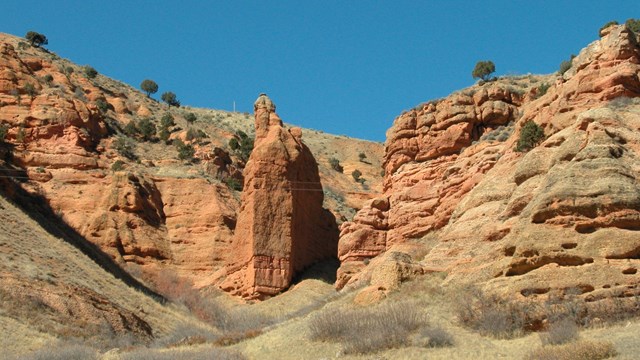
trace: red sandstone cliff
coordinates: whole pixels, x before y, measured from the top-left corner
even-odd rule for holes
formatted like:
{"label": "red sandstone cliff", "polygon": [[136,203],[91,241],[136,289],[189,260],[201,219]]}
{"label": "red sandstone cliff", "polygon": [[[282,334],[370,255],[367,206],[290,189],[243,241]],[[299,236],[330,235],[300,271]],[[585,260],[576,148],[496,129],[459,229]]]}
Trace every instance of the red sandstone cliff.
{"label": "red sandstone cliff", "polygon": [[301,130],[297,128],[286,129],[275,111],[275,105],[264,93],[255,101],[255,138],[254,149],[245,168],[245,180],[238,220],[230,251],[233,255],[226,270],[227,275],[221,285],[221,289],[252,299],[258,299],[277,294],[289,286],[295,273],[319,260],[337,256],[337,228],[334,217],[322,207],[324,197],[317,164],[313,156],[301,139]]}
{"label": "red sandstone cliff", "polygon": [[[386,135],[384,192],[378,200],[367,203],[351,222],[342,225],[339,246],[340,267],[337,285],[368,283],[381,291],[389,289],[374,277],[390,253],[408,253],[414,256],[403,261],[393,260],[396,282],[423,271],[445,271],[449,282],[476,283],[499,292],[524,296],[543,296],[552,289],[578,288],[591,300],[638,291],[640,259],[640,144],[638,116],[639,102],[632,98],[640,97],[640,52],[637,36],[622,25],[604,30],[602,38],[580,52],[569,71],[557,78],[521,77],[486,83],[420,106],[398,117]],[[514,151],[520,128],[528,121],[534,121],[544,129],[546,140],[527,154]],[[551,85],[545,95],[538,94],[542,81]]]}

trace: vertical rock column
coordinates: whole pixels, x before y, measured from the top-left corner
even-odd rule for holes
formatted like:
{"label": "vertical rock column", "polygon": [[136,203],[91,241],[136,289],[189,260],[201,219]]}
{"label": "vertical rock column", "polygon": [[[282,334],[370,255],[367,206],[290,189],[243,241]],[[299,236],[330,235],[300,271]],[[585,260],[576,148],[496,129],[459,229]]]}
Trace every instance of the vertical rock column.
{"label": "vertical rock column", "polygon": [[275,111],[275,105],[264,93],[254,103],[255,119],[255,138],[254,149],[245,168],[245,179],[240,211],[227,265],[227,276],[220,286],[224,290],[249,299],[262,299],[276,294],[288,288],[295,273],[319,260],[336,256],[338,233],[335,218],[322,207],[323,195],[317,164],[309,149],[301,140],[302,133],[299,128],[286,129]]}

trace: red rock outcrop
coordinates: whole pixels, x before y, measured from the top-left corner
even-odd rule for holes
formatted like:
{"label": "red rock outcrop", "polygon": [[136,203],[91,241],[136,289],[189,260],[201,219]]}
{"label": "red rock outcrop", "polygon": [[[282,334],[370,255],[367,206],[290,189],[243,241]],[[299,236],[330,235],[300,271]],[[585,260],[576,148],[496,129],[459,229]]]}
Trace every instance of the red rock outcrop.
{"label": "red rock outcrop", "polygon": [[[635,271],[640,265],[640,161],[640,140],[637,114],[640,104],[635,98],[640,97],[640,52],[637,36],[623,25],[607,28],[602,38],[585,48],[573,61],[573,66],[543,94],[538,95],[540,82],[552,83],[549,78],[530,78],[525,89],[517,89],[516,80],[504,79],[471,88],[444,99],[423,105],[397,118],[387,134],[385,161],[384,197],[390,204],[382,208],[367,204],[351,223],[342,224],[339,251],[341,263],[336,286],[361,282],[377,263],[364,261],[400,244],[421,244],[425,250],[418,260],[424,271],[446,271],[448,282],[474,282],[498,292],[542,297],[552,289],[578,288],[592,300],[638,291],[640,280]],[[547,139],[527,154],[514,151],[520,128],[530,120],[544,128]],[[495,142],[496,135],[505,136]]]}
{"label": "red rock outcrop", "polygon": [[286,129],[275,111],[275,104],[263,93],[255,103],[255,138],[254,149],[245,168],[245,180],[238,219],[231,250],[233,255],[226,270],[227,276],[221,285],[222,289],[249,299],[260,299],[277,294],[289,286],[295,273],[319,260],[336,256],[337,230],[334,217],[322,207],[324,197],[317,164],[313,156],[301,139],[301,131],[297,128]]}

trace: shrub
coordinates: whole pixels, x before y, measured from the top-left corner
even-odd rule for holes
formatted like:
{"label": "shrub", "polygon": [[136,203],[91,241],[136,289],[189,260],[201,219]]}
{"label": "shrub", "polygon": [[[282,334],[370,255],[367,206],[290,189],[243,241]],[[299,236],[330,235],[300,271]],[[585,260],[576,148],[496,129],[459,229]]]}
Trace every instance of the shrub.
{"label": "shrub", "polygon": [[358,156],[359,157],[359,161],[363,162],[365,158],[366,159],[367,158],[366,154],[362,152],[360,152]]}
{"label": "shrub", "polygon": [[495,64],[491,61],[481,61],[477,62],[473,71],[472,72],[472,76],[474,79],[478,78],[484,81],[489,81],[491,74],[495,72]]}
{"label": "shrub", "polygon": [[113,171],[122,171],[124,168],[125,163],[121,160],[117,160],[112,164],[111,169]]}
{"label": "shrub", "polygon": [[100,112],[104,114],[105,113],[109,110],[109,103],[103,99],[101,98],[95,101],[96,106]]}
{"label": "shrub", "polygon": [[155,94],[158,90],[158,84],[152,80],[148,79],[146,79],[141,82],[140,86],[141,90],[145,92],[146,93],[149,98],[151,94]]}
{"label": "shrub", "polygon": [[242,161],[247,161],[253,149],[254,143],[254,138],[248,136],[244,131],[238,130],[233,138],[229,140],[229,146],[236,154]]}
{"label": "shrub", "polygon": [[137,123],[137,128],[144,141],[151,141],[157,130],[155,124],[148,118],[143,118]]}
{"label": "shrub", "polygon": [[542,83],[537,89],[537,97],[540,97],[545,95],[550,87],[551,86],[547,83]]}
{"label": "shrub", "polygon": [[190,112],[185,115],[185,120],[190,123],[192,123],[196,121],[197,120],[197,116],[193,113]]}
{"label": "shrub", "polygon": [[559,74],[562,75],[572,67],[572,62],[575,57],[576,56],[572,54],[569,60],[562,61],[559,68]]}
{"label": "shrub", "polygon": [[640,33],[640,19],[628,19],[625,23],[626,27],[630,30],[636,33]]}
{"label": "shrub", "polygon": [[521,152],[525,152],[535,147],[544,137],[544,133],[541,127],[532,121],[527,121],[529,122],[525,123],[520,132],[520,136],[517,143],[516,147],[516,151]]}
{"label": "shrub", "polygon": [[177,98],[175,93],[171,92],[166,92],[161,95],[161,100],[165,102],[169,107],[173,106],[178,107],[180,106],[180,102]]}
{"label": "shrub", "polygon": [[178,139],[174,141],[176,148],[178,152],[178,158],[181,160],[185,160],[190,161],[192,160],[195,153],[195,149],[190,145],[185,143]]}
{"label": "shrub", "polygon": [[322,311],[310,320],[309,325],[311,340],[337,341],[343,344],[346,353],[370,353],[393,347],[410,345],[409,335],[423,327],[428,327],[428,322],[426,316],[415,304],[403,303],[394,303],[356,310],[326,309]]}
{"label": "shrub", "polygon": [[36,351],[30,353],[20,358],[23,360],[85,360],[98,359],[98,352],[93,348],[84,345],[76,344],[62,344],[52,347],[48,346]]}
{"label": "shrub", "polygon": [[24,92],[32,98],[34,98],[38,93],[34,85],[30,83],[26,83],[28,84],[25,84],[24,89],[23,87]]}
{"label": "shrub", "polygon": [[353,178],[356,182],[360,182],[364,179],[361,179],[362,172],[357,169],[356,169],[352,172],[352,176]]}
{"label": "shrub", "polygon": [[48,44],[48,40],[46,36],[43,34],[33,31],[28,31],[25,37],[30,43],[32,46],[37,47]]}
{"label": "shrub", "polygon": [[531,305],[524,302],[517,302],[491,294],[487,294],[478,288],[472,287],[461,291],[460,296],[456,297],[455,310],[458,320],[461,324],[477,331],[483,335],[498,338],[511,338],[520,335],[523,331],[532,321],[533,311],[528,307]]}
{"label": "shrub", "polygon": [[83,71],[86,76],[90,79],[94,79],[98,74],[97,70],[89,65],[85,65],[83,68]]}
{"label": "shrub", "polygon": [[48,85],[52,85],[51,84],[53,81],[53,76],[50,74],[48,74],[43,77],[43,81]]}
{"label": "shrub", "polygon": [[541,341],[543,345],[558,345],[568,343],[578,339],[578,327],[574,321],[569,318],[565,318],[558,321],[553,322],[550,324],[547,332],[539,334]]}
{"label": "shrub", "polygon": [[161,127],[158,133],[158,135],[159,139],[166,143],[168,143],[170,137],[170,133],[167,128],[163,127]]}
{"label": "shrub", "polygon": [[243,186],[242,182],[236,179],[231,177],[228,177],[224,179],[224,182],[227,186],[229,188],[236,191],[241,191],[243,190]]}
{"label": "shrub", "polygon": [[201,139],[201,135],[199,131],[193,128],[189,128],[187,131],[186,136],[186,140],[192,141],[190,140],[195,140],[197,141]]}
{"label": "shrub", "polygon": [[612,20],[614,21],[610,21],[603,25],[599,30],[599,33],[601,37],[602,35],[602,31],[607,28],[613,25],[619,25],[618,21]]}
{"label": "shrub", "polygon": [[139,133],[139,131],[134,121],[133,120],[128,123],[127,123],[123,129],[124,133],[129,136],[137,136]]}
{"label": "shrub", "polygon": [[170,127],[175,125],[174,118],[171,113],[167,112],[168,113],[165,113],[161,119],[161,127],[166,128]]}
{"label": "shrub", "polygon": [[342,173],[343,172],[343,168],[340,163],[339,160],[333,157],[329,159],[329,163],[332,169],[333,169],[338,172]]}
{"label": "shrub", "polygon": [[568,344],[555,346],[546,346],[533,351],[524,358],[527,360],[597,360],[609,358],[616,356],[617,352],[611,342],[605,341],[587,340],[583,340]]}
{"label": "shrub", "polygon": [[135,150],[135,143],[129,138],[122,136],[118,136],[114,141],[111,147],[121,155],[129,159],[136,159]]}
{"label": "shrub", "polygon": [[4,142],[9,129],[8,125],[2,124],[0,124],[0,143],[2,143]]}

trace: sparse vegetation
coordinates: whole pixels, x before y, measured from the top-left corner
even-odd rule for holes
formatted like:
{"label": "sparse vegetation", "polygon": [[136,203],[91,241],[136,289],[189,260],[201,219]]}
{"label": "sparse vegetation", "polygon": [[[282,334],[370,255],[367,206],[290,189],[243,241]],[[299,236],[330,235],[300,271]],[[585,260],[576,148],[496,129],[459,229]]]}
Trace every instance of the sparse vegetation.
{"label": "sparse vegetation", "polygon": [[124,168],[125,163],[121,160],[117,160],[112,164],[111,169],[113,171],[122,171]]}
{"label": "sparse vegetation", "polygon": [[188,162],[192,161],[195,153],[195,150],[192,145],[188,144],[186,144],[182,141],[178,139],[174,139],[174,143],[178,152],[178,158],[181,160],[185,160]]}
{"label": "sparse vegetation", "polygon": [[602,31],[607,28],[613,25],[619,25],[618,21],[612,20],[614,21],[610,21],[603,25],[599,30],[599,33],[601,37],[602,35]]}
{"label": "sparse vegetation", "polygon": [[364,161],[367,157],[365,153],[361,152],[358,154],[359,160],[360,162],[364,162]]}
{"label": "sparse vegetation", "polygon": [[166,128],[168,128],[174,126],[175,124],[173,115],[170,113],[168,112],[164,114],[161,119],[161,127]]}
{"label": "sparse vegetation", "polygon": [[4,142],[9,129],[8,125],[4,124],[0,124],[0,143],[2,143]]}
{"label": "sparse vegetation", "polygon": [[35,87],[32,83],[26,83],[23,89],[25,93],[31,97],[33,99],[38,93]]}
{"label": "sparse vegetation", "polygon": [[[333,341],[342,343],[346,354],[360,354],[373,353],[385,349],[401,346],[413,345],[413,341],[429,346],[449,346],[452,342],[452,338],[442,329],[435,330],[429,324],[426,316],[415,303],[392,303],[354,310],[331,309],[323,310],[310,320],[309,324],[311,340],[320,341]],[[428,337],[432,336],[426,342],[418,340],[410,340],[412,332]]]}
{"label": "sparse vegetation", "polygon": [[164,92],[161,96],[161,100],[166,103],[169,107],[173,106],[176,107],[180,107],[180,102],[177,98],[175,93],[168,91],[170,92]]}
{"label": "sparse vegetation", "polygon": [[189,111],[184,117],[187,122],[192,123],[196,121],[197,120],[197,116],[194,113],[190,112]]}
{"label": "sparse vegetation", "polygon": [[484,81],[489,81],[491,74],[495,72],[495,64],[491,61],[481,61],[477,62],[473,71],[472,72],[472,77],[475,79],[480,79]]}
{"label": "sparse vegetation", "polygon": [[329,159],[329,163],[332,169],[333,169],[338,172],[342,173],[344,171],[343,168],[340,163],[339,160],[334,157],[333,157]]}
{"label": "sparse vegetation", "polygon": [[85,65],[83,68],[83,72],[87,78],[92,79],[93,79],[98,75],[98,71],[96,69],[89,65]]}
{"label": "sparse vegetation", "polygon": [[69,343],[71,344],[59,344],[52,347],[48,346],[36,351],[30,353],[20,358],[22,360],[87,360],[98,359],[98,353],[96,349],[85,345]]}
{"label": "sparse vegetation", "polygon": [[352,175],[353,179],[357,182],[363,182],[364,178],[363,180],[361,177],[362,174],[360,170],[356,169],[352,172]]}
{"label": "sparse vegetation", "polygon": [[640,33],[640,19],[635,19],[631,18],[626,21],[625,24],[628,29],[636,33]]}
{"label": "sparse vegetation", "polygon": [[577,340],[579,330],[577,324],[570,318],[564,318],[553,322],[548,327],[547,332],[540,333],[540,338],[543,345],[558,345],[568,343]]}
{"label": "sparse vegetation", "polygon": [[25,36],[26,39],[30,42],[31,46],[38,47],[42,45],[47,45],[48,41],[47,37],[43,34],[33,31],[28,31]]}
{"label": "sparse vegetation", "polygon": [[597,360],[609,358],[616,356],[617,352],[612,343],[607,341],[585,340],[579,341],[563,345],[542,347],[529,353],[525,358],[527,360]]}
{"label": "sparse vegetation", "polygon": [[26,139],[26,135],[25,131],[24,126],[20,126],[18,131],[16,135],[16,141],[19,143],[24,143]]}
{"label": "sparse vegetation", "polygon": [[544,130],[533,121],[529,121],[525,123],[520,132],[520,136],[517,143],[516,147],[516,151],[521,152],[525,152],[530,150],[540,143],[541,140],[544,139]]}
{"label": "sparse vegetation", "polygon": [[155,81],[148,79],[146,79],[141,82],[140,86],[141,90],[145,92],[148,98],[151,94],[155,94],[158,90],[158,85]]}
{"label": "sparse vegetation", "polygon": [[136,147],[135,143],[130,138],[123,136],[119,136],[112,142],[112,148],[116,151],[122,156],[129,159],[136,159],[135,149]]}
{"label": "sparse vegetation", "polygon": [[576,56],[572,54],[569,60],[562,61],[559,68],[559,74],[562,75],[568,71],[572,66],[573,64],[573,60]]}
{"label": "sparse vegetation", "polygon": [[105,100],[101,98],[100,98],[95,101],[96,106],[98,109],[102,114],[106,113],[109,109],[109,103]]}
{"label": "sparse vegetation", "polygon": [[537,89],[537,97],[541,97],[545,95],[550,87],[551,86],[547,83],[543,83],[539,85]]}
{"label": "sparse vegetation", "polygon": [[241,191],[243,190],[243,186],[242,182],[236,179],[231,177],[228,177],[224,179],[224,183],[228,186],[227,187],[235,191]]}
{"label": "sparse vegetation", "polygon": [[150,118],[145,117],[145,118],[140,119],[136,126],[138,130],[138,132],[141,136],[144,141],[152,141],[156,132],[156,125],[152,122]]}
{"label": "sparse vegetation", "polygon": [[48,74],[43,77],[43,80],[47,85],[51,85],[53,81],[53,76],[50,74]]}
{"label": "sparse vegetation", "polygon": [[253,149],[254,142],[254,138],[248,136],[244,131],[238,130],[235,135],[235,137],[229,140],[229,146],[236,154],[242,161],[247,161]]}

